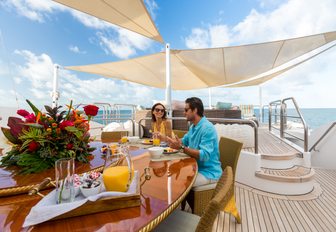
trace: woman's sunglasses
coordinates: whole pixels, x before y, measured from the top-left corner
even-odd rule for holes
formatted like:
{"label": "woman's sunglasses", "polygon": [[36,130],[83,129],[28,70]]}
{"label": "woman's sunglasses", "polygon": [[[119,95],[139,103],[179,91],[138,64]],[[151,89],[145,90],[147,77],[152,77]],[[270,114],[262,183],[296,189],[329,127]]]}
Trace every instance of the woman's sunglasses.
{"label": "woman's sunglasses", "polygon": [[160,112],[164,113],[165,111],[165,109],[160,109],[156,108],[155,110],[156,112]]}

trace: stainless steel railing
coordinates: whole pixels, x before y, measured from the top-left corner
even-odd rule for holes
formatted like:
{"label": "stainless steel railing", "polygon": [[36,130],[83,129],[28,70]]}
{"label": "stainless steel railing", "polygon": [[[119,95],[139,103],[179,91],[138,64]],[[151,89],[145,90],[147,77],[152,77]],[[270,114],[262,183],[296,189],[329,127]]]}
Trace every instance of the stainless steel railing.
{"label": "stainless steel railing", "polygon": [[[209,121],[214,122],[225,124],[240,124],[247,125],[251,126],[254,130],[254,140],[255,154],[258,154],[258,127],[256,123],[252,120],[237,119],[223,118],[207,118]],[[141,118],[138,123],[139,125],[139,132],[141,129],[141,122],[145,120],[151,120],[150,116],[145,118]],[[167,119],[174,120],[186,120],[186,118],[184,117],[172,117]]]}
{"label": "stainless steel railing", "polygon": [[[135,119],[136,105],[130,104],[113,104],[102,102],[95,102],[91,104],[93,104],[99,107],[102,112],[102,113],[96,116],[95,117],[95,121],[100,121],[102,125],[106,125],[112,122],[119,122],[126,121],[130,120],[132,124],[132,134],[134,137],[135,133]],[[123,114],[121,113],[122,107],[125,107],[130,108],[130,114]],[[89,105],[87,104],[81,103],[75,106],[77,107],[77,108],[82,106]],[[90,129],[96,129],[103,128],[103,126],[99,127],[93,127]]]}
{"label": "stainless steel railing", "polygon": [[[289,97],[281,100],[277,100],[269,103],[269,132],[270,130],[271,132],[272,128],[276,129],[280,131],[280,137],[281,139],[285,139],[285,134],[287,134],[293,137],[302,141],[303,141],[303,148],[304,152],[308,152],[308,127],[303,117],[298,105],[296,101],[293,97]],[[303,126],[304,132],[304,137],[303,139],[299,137],[289,133],[284,130],[286,130],[287,120],[289,118],[295,118],[301,120]],[[296,112],[299,116],[291,116],[287,115],[287,101],[291,101],[294,105]],[[272,119],[274,115],[274,124],[278,124],[278,115],[280,118],[280,129],[272,125]],[[280,107],[280,114],[278,114],[278,107]],[[275,107],[274,110],[274,114],[273,113],[273,107]]]}
{"label": "stainless steel railing", "polygon": [[314,144],[309,150],[311,152],[313,150],[315,151],[316,146],[321,142],[332,129],[336,124],[336,122],[333,122],[323,134]]}

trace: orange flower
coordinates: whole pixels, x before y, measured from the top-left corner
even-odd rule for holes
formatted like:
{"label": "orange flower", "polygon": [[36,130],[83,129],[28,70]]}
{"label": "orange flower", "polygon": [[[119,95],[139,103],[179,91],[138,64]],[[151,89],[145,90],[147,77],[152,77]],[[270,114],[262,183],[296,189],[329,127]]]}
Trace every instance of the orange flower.
{"label": "orange flower", "polygon": [[60,128],[56,128],[56,133],[59,134],[61,133],[61,129]]}
{"label": "orange flower", "polygon": [[52,127],[57,127],[57,123],[52,123]]}
{"label": "orange flower", "polygon": [[53,130],[50,128],[45,129],[48,131],[46,132],[50,132],[49,133]]}
{"label": "orange flower", "polygon": [[36,123],[38,123],[41,117],[41,112],[38,112],[36,119]]}

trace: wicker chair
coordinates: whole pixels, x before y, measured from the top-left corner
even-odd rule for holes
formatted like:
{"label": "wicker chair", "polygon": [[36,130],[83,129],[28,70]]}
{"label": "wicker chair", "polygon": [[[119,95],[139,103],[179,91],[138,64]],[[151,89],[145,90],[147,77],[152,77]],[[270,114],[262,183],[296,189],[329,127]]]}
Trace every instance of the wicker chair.
{"label": "wicker chair", "polygon": [[179,138],[183,138],[183,137],[187,132],[188,131],[180,130],[173,130],[174,134]]}
{"label": "wicker chair", "polygon": [[230,197],[230,193],[233,192],[233,173],[231,167],[226,167],[221,177],[216,186],[215,191],[214,197],[210,201],[206,208],[202,217],[179,210],[175,210],[169,217],[159,224],[154,230],[160,232],[172,231],[177,232],[185,231],[208,232],[212,231],[213,224],[217,216],[223,208],[229,201]]}
{"label": "wicker chair", "polygon": [[[220,158],[222,169],[223,169],[227,166],[231,166],[233,170],[234,178],[239,157],[243,144],[235,140],[229,139],[231,138],[221,137],[219,142]],[[199,186],[192,188],[192,189],[186,198],[186,200],[190,206],[194,214],[201,215],[211,199],[215,188],[216,184],[208,184],[210,185]],[[230,198],[230,202],[225,206],[224,211],[232,214],[236,219],[237,223],[241,224],[241,219],[238,211],[236,205],[234,195],[234,191],[231,192]],[[186,204],[182,203],[182,208],[183,210]]]}

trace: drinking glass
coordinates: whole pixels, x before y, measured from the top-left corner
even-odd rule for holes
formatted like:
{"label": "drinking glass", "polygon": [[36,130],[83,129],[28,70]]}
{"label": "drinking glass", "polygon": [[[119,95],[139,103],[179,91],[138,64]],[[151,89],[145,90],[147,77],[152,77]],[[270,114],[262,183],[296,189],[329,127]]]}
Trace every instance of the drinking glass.
{"label": "drinking glass", "polygon": [[56,192],[56,203],[58,204],[70,202],[74,201],[75,195],[74,181],[75,167],[75,163],[74,158],[64,158],[57,160],[55,163],[55,170]]}
{"label": "drinking glass", "polygon": [[104,167],[103,174],[103,179],[106,191],[110,191],[127,192],[130,185],[132,181],[134,175],[134,171],[130,154],[129,153],[129,146],[126,144],[122,144],[120,148],[120,152],[117,154],[113,154],[111,151],[110,146],[108,146],[107,154]]}
{"label": "drinking glass", "polygon": [[160,139],[158,135],[159,134],[153,134],[153,145],[156,146],[160,146]]}

